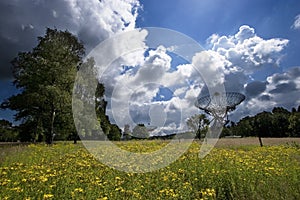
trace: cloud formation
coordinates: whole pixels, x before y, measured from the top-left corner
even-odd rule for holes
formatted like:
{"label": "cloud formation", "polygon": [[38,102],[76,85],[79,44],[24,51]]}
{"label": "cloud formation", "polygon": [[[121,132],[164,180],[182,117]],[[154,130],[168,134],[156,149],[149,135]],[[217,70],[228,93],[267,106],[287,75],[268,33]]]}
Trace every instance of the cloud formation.
{"label": "cloud formation", "polygon": [[[300,67],[291,68],[284,72],[281,72],[280,63],[284,55],[283,51],[289,42],[287,39],[277,38],[264,39],[257,35],[254,28],[245,25],[240,27],[238,31],[235,35],[223,36],[213,35],[207,40],[210,49],[197,54],[194,57],[195,62],[199,61],[202,76],[213,78],[206,81],[203,78],[199,81],[199,72],[191,65],[186,64],[177,66],[177,70],[171,73],[167,73],[168,80],[177,80],[168,86],[173,87],[177,86],[174,94],[179,94],[178,100],[181,103],[182,109],[186,109],[195,114],[192,103],[195,99],[195,95],[207,93],[207,87],[202,86],[220,83],[224,84],[226,91],[235,92],[240,92],[246,95],[246,100],[239,106],[232,116],[232,120],[237,120],[241,117],[248,115],[253,115],[264,110],[270,110],[275,106],[282,106],[288,109],[300,105]],[[178,78],[182,80],[198,80],[188,85],[180,85]],[[217,71],[222,73],[216,73]]]}
{"label": "cloud formation", "polygon": [[254,28],[250,27],[247,25],[243,25],[235,35],[231,36],[219,36],[215,34],[210,37],[207,41],[212,50],[224,56],[227,60],[231,62],[232,64],[231,68],[235,67],[237,71],[242,70],[246,74],[250,74],[254,73],[257,69],[262,67],[267,64],[278,65],[282,56],[280,53],[287,45],[289,41],[286,39],[276,38],[268,39],[266,40],[256,35]]}
{"label": "cloud formation", "polygon": [[1,1],[0,4],[0,41],[1,45],[7,47],[0,50],[0,79],[10,77],[10,66],[9,62],[16,56],[19,51],[29,51],[37,44],[37,37],[44,34],[46,27],[62,29],[63,30],[67,29],[77,36],[84,42],[85,46],[88,51],[100,42],[112,35],[120,32],[134,29],[136,25],[136,20],[140,4],[138,0],[108,0],[104,1],[94,0],[85,1],[79,0],[64,0],[66,1],[54,0],[49,1],[41,0],[16,0],[12,1]]}
{"label": "cloud formation", "polygon": [[225,36],[221,36],[214,34],[207,40],[209,47],[214,51],[225,57],[231,64],[226,67],[224,81],[225,86],[227,91],[235,91],[243,93],[246,95],[246,99],[237,109],[232,116],[233,120],[237,120],[241,117],[248,115],[252,115],[265,110],[270,110],[275,106],[282,106],[288,109],[298,106],[300,103],[299,67],[289,68],[285,72],[281,72],[280,63],[284,55],[283,51],[288,44],[290,40],[279,38],[264,39],[257,35],[254,28],[244,25],[243,24],[235,35]]}
{"label": "cloud formation", "polygon": [[[194,105],[197,96],[207,94],[211,88],[223,85],[228,92],[240,92],[246,95],[246,100],[239,106],[232,116],[232,120],[237,120],[241,117],[255,114],[264,110],[272,109],[275,105],[290,108],[299,104],[299,68],[294,68],[284,73],[280,72],[280,62],[283,56],[283,51],[289,41],[285,39],[278,38],[264,39],[257,35],[254,28],[245,25],[240,27],[236,34],[227,36],[220,36],[214,33],[208,40],[208,49],[194,54],[191,63],[184,63],[172,62],[177,58],[173,54],[172,48],[168,48],[161,45],[156,48],[151,48],[135,52],[130,52],[111,65],[106,79],[103,75],[103,81],[109,89],[106,93],[108,100],[114,103],[109,103],[108,113],[112,120],[116,118],[120,127],[130,123],[132,129],[135,123],[144,123],[153,126],[157,125],[159,121],[164,121],[152,134],[166,134],[186,129],[185,124],[181,122],[199,111]],[[156,121],[152,118],[154,110],[159,110],[161,119]],[[164,92],[167,88],[171,92],[166,99]],[[125,110],[126,102],[130,102],[129,108]],[[286,95],[292,96],[286,100]],[[144,37],[140,37],[140,42]],[[111,110],[115,108],[115,113]]]}
{"label": "cloud formation", "polygon": [[300,29],[300,14],[296,16],[295,19],[295,20],[292,26],[291,27],[291,28],[296,29]]}
{"label": "cloud formation", "polygon": [[[133,128],[136,124],[141,123],[148,125],[158,127],[151,134],[167,134],[182,130],[182,117],[189,117],[183,114],[182,109],[187,109],[183,112],[187,114],[190,109],[194,114],[197,110],[192,104],[194,103],[189,101],[194,101],[197,95],[195,92],[194,98],[184,98],[189,85],[186,80],[191,76],[193,70],[191,65],[180,65],[171,67],[172,58],[166,48],[162,46],[159,46],[155,49],[146,50],[143,65],[132,66],[127,70],[119,75],[115,73],[114,68],[122,68],[121,61],[117,61],[110,66],[108,72],[101,78],[105,85],[111,88],[112,93],[105,93],[108,100],[108,112],[111,120],[115,120],[121,128],[127,123]],[[137,52],[132,52],[127,55],[123,56],[122,59],[129,57],[131,53],[135,54]],[[184,66],[189,70],[183,72]],[[168,91],[168,94],[161,91]],[[180,99],[177,95],[178,95],[182,95]],[[110,80],[108,82],[104,80]],[[159,117],[157,118],[158,113]]]}
{"label": "cloud formation", "polygon": [[252,115],[265,110],[270,111],[274,106],[279,107],[284,107],[290,109],[293,107],[297,107],[300,103],[300,67],[293,67],[282,73],[276,73],[268,77],[265,82],[256,81],[247,84],[246,88],[248,99],[243,106],[242,110],[247,114],[252,114]]}
{"label": "cloud formation", "polygon": [[[249,97],[253,97],[257,95],[262,91],[265,80],[267,77],[280,69],[279,65],[283,55],[282,52],[287,45],[289,41],[285,39],[278,38],[264,39],[257,35],[254,28],[247,25],[241,26],[236,34],[227,36],[221,36],[214,34],[207,39],[208,47],[223,60],[220,68],[224,76],[218,79],[219,81],[223,79],[226,91],[246,93]],[[206,65],[208,64],[204,63],[202,64]],[[263,81],[261,83],[257,81]]]}

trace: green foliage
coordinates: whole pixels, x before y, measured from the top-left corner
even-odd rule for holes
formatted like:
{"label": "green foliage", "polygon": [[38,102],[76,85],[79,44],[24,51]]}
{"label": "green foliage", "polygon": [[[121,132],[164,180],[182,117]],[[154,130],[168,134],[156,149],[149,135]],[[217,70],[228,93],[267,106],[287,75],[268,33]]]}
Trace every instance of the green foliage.
{"label": "green foliage", "polygon": [[271,136],[272,136],[272,131],[271,133],[272,127],[272,113],[266,112],[265,111],[258,114],[254,117],[253,127],[255,132],[256,132],[258,136],[264,136],[268,134]]}
{"label": "green foliage", "polygon": [[13,124],[6,120],[0,120],[0,141],[5,142],[16,142],[19,138],[18,130],[14,127],[11,125]]}
{"label": "green foliage", "polygon": [[295,112],[291,114],[288,119],[289,124],[288,127],[290,131],[289,132],[290,135],[289,136],[295,137],[300,136],[300,112]]}
{"label": "green foliage", "polygon": [[144,124],[139,124],[135,126],[132,132],[132,138],[139,139],[145,139],[149,138],[150,135],[147,129]]}
{"label": "green foliage", "polygon": [[276,135],[276,137],[284,137],[289,136],[289,132],[288,134],[289,128],[289,118],[291,113],[287,110],[281,107],[275,107],[272,111],[272,124],[273,130],[270,132],[274,135]]}
{"label": "green foliage", "polygon": [[31,52],[26,52],[20,53],[12,62],[13,67],[14,83],[16,87],[20,89],[20,93],[9,98],[2,104],[1,108],[8,108],[16,111],[15,119],[22,121],[21,130],[21,134],[25,134],[28,136],[21,136],[23,140],[38,140],[43,137],[47,142],[51,144],[54,134],[64,139],[69,134],[75,130],[73,124],[72,113],[71,100],[74,81],[78,67],[84,54],[84,48],[77,38],[67,31],[60,31],[47,28],[45,37],[38,37],[39,43]]}
{"label": "green foliage", "polygon": [[237,135],[241,134],[243,137],[247,137],[252,136],[252,135],[254,132],[254,125],[253,127],[254,122],[252,118],[248,117],[246,117],[244,118],[238,122],[238,124],[233,128],[234,130],[234,134],[232,135]]}
{"label": "green foliage", "polygon": [[281,107],[276,107],[270,112],[266,112],[266,111],[259,113],[252,117],[248,116],[242,119],[236,124],[233,123],[224,129],[223,130],[222,136],[229,135],[240,135],[244,137],[254,136],[265,137],[300,137],[300,123],[299,106],[297,111],[294,107],[291,112]]}
{"label": "green foliage", "polygon": [[111,125],[110,126],[110,130],[108,136],[107,136],[109,140],[118,141],[121,139],[121,131],[119,127],[117,125],[113,124]]}
{"label": "green foliage", "polygon": [[96,88],[99,84],[95,77],[96,73],[94,68],[95,62],[93,58],[89,58],[87,61],[81,64],[76,79],[76,84],[74,85],[73,96],[73,112],[74,120],[77,126],[78,133],[81,137],[85,138],[89,138],[98,139],[97,134],[93,131],[99,129],[99,122],[96,116],[92,115],[95,111],[95,98],[96,100],[95,94]]}
{"label": "green foliage", "polygon": [[206,117],[206,115],[202,114],[197,115],[197,114],[188,119],[187,122],[186,121],[188,127],[193,131],[196,136],[196,138],[200,139],[205,137],[208,130],[209,121]]}
{"label": "green foliage", "polygon": [[[115,125],[110,123],[109,118],[106,114],[106,109],[107,103],[104,98],[105,88],[103,84],[98,82],[97,78],[97,73],[95,69],[95,62],[93,58],[90,58],[80,66],[80,70],[77,75],[76,84],[74,87],[73,110],[75,123],[76,121],[77,128],[82,139],[105,140],[105,136],[111,140],[120,140],[121,134],[121,130]],[[93,116],[95,112],[96,116]]]}
{"label": "green foliage", "polygon": [[[91,58],[82,64],[82,58],[84,54],[84,46],[79,42],[77,38],[67,31],[63,31],[53,30],[48,28],[44,37],[39,37],[39,44],[30,52],[21,53],[12,61],[14,72],[14,85],[22,91],[20,93],[9,98],[1,104],[1,108],[15,110],[17,113],[14,118],[21,121],[20,130],[20,139],[23,141],[45,141],[51,144],[54,138],[62,140],[73,139],[75,143],[78,138],[74,123],[75,120],[78,126],[80,135],[87,138],[99,139],[102,135],[96,131],[101,127],[106,135],[115,140],[119,140],[120,130],[110,123],[108,118],[105,114],[106,110],[106,103],[103,97],[105,89],[103,84],[99,83],[95,78],[95,61]],[[73,120],[72,103],[75,108],[75,116],[81,116],[80,121],[77,117]],[[73,91],[80,96],[72,102],[72,97]],[[80,74],[77,77],[75,89],[74,84],[77,72]],[[96,106],[96,111],[97,117],[92,116]],[[96,88],[86,88],[91,86],[96,86]],[[95,90],[95,93],[90,92]]]}

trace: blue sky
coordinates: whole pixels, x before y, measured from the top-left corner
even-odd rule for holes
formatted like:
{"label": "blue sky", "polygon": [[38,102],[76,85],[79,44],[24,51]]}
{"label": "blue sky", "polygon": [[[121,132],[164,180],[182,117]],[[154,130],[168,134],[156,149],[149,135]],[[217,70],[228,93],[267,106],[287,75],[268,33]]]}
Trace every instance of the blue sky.
{"label": "blue sky", "polygon": [[291,42],[287,48],[288,53],[287,58],[283,61],[286,66],[295,66],[299,65],[299,59],[297,59],[297,51],[294,49],[299,49],[300,43],[299,31],[291,29],[294,19],[300,13],[300,2],[296,0],[279,1],[269,0],[258,0],[250,1],[230,0],[226,1],[222,0],[171,0],[166,0],[162,1],[158,0],[142,0],[143,10],[138,18],[137,22],[138,26],[149,26],[169,28],[183,33],[198,41],[202,45],[206,45],[206,39],[214,33],[221,35],[232,35],[238,30],[240,26],[246,24],[255,28],[258,34],[264,38],[272,38],[276,37],[289,39]]}
{"label": "blue sky", "polygon": [[[230,0],[128,0],[103,1],[93,0],[88,1],[72,0],[60,1],[17,0],[0,2],[1,29],[0,36],[1,51],[0,60],[1,80],[0,101],[15,93],[16,89],[12,85],[9,70],[9,61],[16,56],[18,51],[30,51],[36,44],[36,37],[44,34],[45,27],[67,29],[80,38],[84,43],[88,52],[101,42],[117,33],[145,27],[158,27],[167,28],[182,33],[198,42],[211,57],[214,63],[208,66],[209,70],[220,70],[224,72],[224,83],[227,89],[244,93],[247,97],[245,102],[231,115],[232,120],[237,120],[246,115],[253,115],[264,110],[270,110],[275,106],[282,106],[288,109],[300,105],[300,61],[299,57],[300,41],[300,1],[296,0],[277,1],[271,0],[258,0],[252,1]],[[113,92],[118,81],[122,84],[133,84],[135,80],[140,80],[144,78],[159,77],[154,70],[144,68],[151,65],[154,69],[163,70],[160,78],[168,80],[159,84],[153,85],[141,84],[135,90],[130,98],[138,100],[130,104],[130,114],[133,122],[151,124],[151,117],[149,113],[165,113],[160,121],[165,122],[162,128],[166,132],[177,128],[183,128],[179,121],[180,116],[184,121],[188,116],[200,112],[190,104],[204,87],[204,83],[198,80],[189,63],[180,59],[166,48],[152,49],[152,54],[139,52],[126,58],[121,58],[112,65],[106,77],[102,77],[107,89],[106,96],[108,101],[114,101]],[[0,111],[0,118],[12,120],[12,113],[8,111]],[[108,114],[113,122],[112,108],[109,102]],[[143,70],[148,72],[148,77],[142,77]],[[122,120],[118,126],[122,127],[127,122]],[[156,57],[159,62],[159,66],[154,63]],[[127,63],[124,72],[124,65],[119,64]]]}

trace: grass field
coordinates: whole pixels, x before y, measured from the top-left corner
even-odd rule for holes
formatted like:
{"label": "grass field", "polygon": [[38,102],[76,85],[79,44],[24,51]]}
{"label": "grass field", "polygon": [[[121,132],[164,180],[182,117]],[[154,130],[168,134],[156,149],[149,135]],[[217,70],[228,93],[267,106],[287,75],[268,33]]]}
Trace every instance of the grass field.
{"label": "grass field", "polygon": [[[258,146],[260,145],[257,137],[248,137],[246,138],[220,138],[218,141],[216,145],[217,147],[240,146],[245,146],[243,145],[250,146],[248,145]],[[300,138],[262,138],[262,140],[263,144],[268,146],[273,145],[284,145],[290,143],[299,143],[300,145]]]}
{"label": "grass field", "polygon": [[[247,145],[242,144],[242,139],[228,139],[220,140],[217,145],[205,159],[198,159],[199,142],[194,142],[187,152],[169,166],[153,172],[137,174],[118,171],[110,168],[99,162],[80,144],[61,143],[50,146],[40,144],[36,145],[7,147],[1,147],[0,174],[0,199],[77,199],[183,199],[300,199],[300,146],[297,139],[290,141],[279,140],[272,143],[277,145],[258,147],[258,140],[249,139]],[[166,145],[166,141],[151,141],[143,142],[132,141],[116,143],[121,147],[133,151],[152,151]]]}

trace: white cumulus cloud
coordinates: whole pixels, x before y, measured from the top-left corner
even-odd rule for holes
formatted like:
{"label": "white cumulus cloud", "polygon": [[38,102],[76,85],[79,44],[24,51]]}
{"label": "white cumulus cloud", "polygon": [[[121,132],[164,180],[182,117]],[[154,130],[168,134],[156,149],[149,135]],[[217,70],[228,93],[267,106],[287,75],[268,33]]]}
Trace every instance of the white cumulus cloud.
{"label": "white cumulus cloud", "polygon": [[240,69],[249,74],[254,73],[258,67],[262,67],[266,64],[278,65],[282,56],[280,53],[287,45],[289,41],[286,39],[276,38],[268,39],[266,40],[260,37],[255,33],[255,29],[244,24],[235,35],[231,36],[220,36],[214,35],[210,37],[208,41],[213,50],[226,57],[226,59],[232,63],[232,67],[235,66]]}
{"label": "white cumulus cloud", "polygon": [[291,28],[296,29],[300,29],[300,14],[296,16],[295,19],[295,20],[292,26],[291,27]]}
{"label": "white cumulus cloud", "polygon": [[[286,83],[276,84],[273,80],[274,69],[279,69],[280,61],[283,55],[283,51],[289,42],[287,39],[277,38],[264,39],[258,35],[253,27],[242,25],[235,35],[222,35],[214,34],[207,39],[209,48],[205,51],[197,52],[192,59],[192,63],[187,63],[175,65],[171,63],[174,57],[170,55],[169,49],[161,45],[155,49],[151,48],[145,52],[140,51],[138,56],[126,55],[122,57],[124,64],[127,60],[134,60],[139,57],[138,61],[128,63],[133,63],[130,69],[121,71],[122,62],[116,62],[114,67],[120,67],[109,79],[108,88],[112,88],[116,95],[107,95],[114,102],[115,116],[121,127],[126,124],[133,126],[135,122],[153,122],[150,115],[153,105],[159,104],[160,112],[164,113],[165,118],[164,125],[158,130],[162,133],[168,133],[180,129],[186,128],[183,121],[192,115],[200,112],[194,105],[198,95],[209,92],[207,86],[211,89],[215,87],[218,90],[221,85],[225,86],[226,91],[243,93],[247,96],[245,102],[238,106],[236,112],[237,116],[244,116],[250,114],[254,114],[266,108],[272,107],[280,102],[284,105],[289,106],[296,101],[296,96],[299,85],[299,79],[295,78],[293,83]],[[294,98],[288,102],[283,97],[283,90],[290,92],[293,87],[295,89],[293,94]],[[162,86],[173,92],[172,97],[160,92]],[[266,74],[265,77],[256,80],[256,75]],[[124,101],[130,102],[129,109],[125,108]],[[291,75],[286,75],[285,80],[292,79]],[[154,98],[164,96],[158,100]],[[116,85],[121,87],[116,90]],[[113,112],[109,108],[108,112]]]}
{"label": "white cumulus cloud", "polygon": [[[216,79],[220,81],[224,79],[223,81],[227,90],[234,91],[243,92],[244,85],[248,82],[257,77],[264,79],[268,76],[279,70],[280,62],[283,56],[283,51],[289,42],[287,39],[277,38],[265,39],[257,35],[254,28],[247,25],[241,26],[236,34],[227,36],[221,36],[214,34],[207,40],[209,48],[223,58],[223,66],[218,68],[223,72],[224,76]],[[203,62],[205,66],[210,66],[204,62]],[[219,65],[214,64],[215,67]]]}

